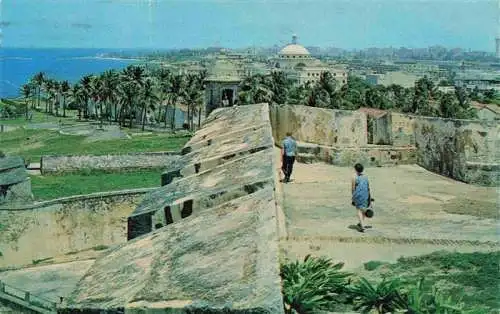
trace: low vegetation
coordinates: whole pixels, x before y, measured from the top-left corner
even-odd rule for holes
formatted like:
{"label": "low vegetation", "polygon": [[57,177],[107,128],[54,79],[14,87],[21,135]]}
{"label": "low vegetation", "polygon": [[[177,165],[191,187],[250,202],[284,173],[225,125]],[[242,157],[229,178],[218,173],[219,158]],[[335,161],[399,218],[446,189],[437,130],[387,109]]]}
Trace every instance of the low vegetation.
{"label": "low vegetation", "polygon": [[374,261],[365,264],[365,270],[361,277],[341,271],[342,264],[334,264],[328,259],[307,256],[303,262],[286,262],[281,265],[281,274],[283,282],[284,305],[286,313],[318,313],[322,311],[354,311],[382,313],[396,313],[437,314],[494,313],[500,306],[499,298],[497,294],[500,281],[499,267],[500,251],[487,253],[460,253],[438,252],[422,256],[407,258],[400,258],[397,263],[391,264]]}
{"label": "low vegetation", "polygon": [[108,173],[95,171],[67,174],[63,176],[31,176],[32,190],[36,200],[47,200],[76,195],[81,195],[99,192],[114,191],[129,189],[139,188],[156,187],[160,186],[160,170],[145,170],[141,171],[116,173]]}
{"label": "low vegetation", "polygon": [[155,133],[133,137],[130,139],[114,139],[98,141],[87,141],[85,136],[77,135],[63,135],[56,131],[48,130],[37,130],[21,128],[10,132],[0,133],[0,141],[2,144],[2,150],[7,154],[13,154],[20,155],[26,159],[33,161],[39,160],[42,155],[96,155],[159,151],[176,151],[181,149],[189,140],[190,134],[179,135],[163,133]]}

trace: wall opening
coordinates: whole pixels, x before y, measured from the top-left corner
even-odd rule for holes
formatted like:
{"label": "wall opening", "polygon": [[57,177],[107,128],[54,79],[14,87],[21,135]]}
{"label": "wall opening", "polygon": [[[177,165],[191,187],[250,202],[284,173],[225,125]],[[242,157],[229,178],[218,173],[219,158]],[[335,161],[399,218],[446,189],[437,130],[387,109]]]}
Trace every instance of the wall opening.
{"label": "wall opening", "polygon": [[172,223],[174,222],[173,219],[171,212],[171,208],[170,206],[166,206],[164,209],[164,213],[167,225]]}
{"label": "wall opening", "polygon": [[183,207],[181,211],[181,218],[185,218],[190,216],[192,214],[193,208],[193,200],[188,200],[183,203]]}

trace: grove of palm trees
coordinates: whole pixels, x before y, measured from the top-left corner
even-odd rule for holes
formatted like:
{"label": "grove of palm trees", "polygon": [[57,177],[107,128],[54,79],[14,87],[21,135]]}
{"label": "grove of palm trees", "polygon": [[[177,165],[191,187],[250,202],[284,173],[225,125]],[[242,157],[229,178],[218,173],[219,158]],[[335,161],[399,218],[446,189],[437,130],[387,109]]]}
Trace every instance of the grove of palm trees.
{"label": "grove of palm trees", "polygon": [[418,115],[465,119],[476,117],[474,109],[470,107],[470,97],[463,89],[458,88],[454,94],[447,94],[440,92],[432,81],[426,77],[418,80],[413,88],[406,88],[394,84],[386,87],[381,85],[371,86],[360,78],[351,76],[345,85],[340,86],[331,74],[327,72],[322,73],[320,80],[314,84],[307,84],[300,86],[295,86],[280,72],[276,72],[268,76],[256,75],[245,79],[241,84],[241,92],[239,96],[241,103],[246,104],[265,102],[277,104],[289,104],[302,105],[332,109],[354,110],[365,107],[397,111]]}
{"label": "grove of palm trees", "polygon": [[[175,129],[175,112],[179,105],[183,105],[183,109],[187,110],[187,127],[191,130],[200,125],[204,102],[204,81],[208,71],[203,71],[198,74],[175,74],[164,68],[153,69],[142,66],[131,65],[121,71],[109,70],[102,73],[83,76],[77,83],[71,84],[67,81],[58,81],[47,76],[42,72],[35,74],[30,81],[21,87],[21,94],[26,102],[26,117],[28,113],[28,107],[35,108],[51,115],[65,117],[67,109],[78,110],[78,119],[98,119],[102,125],[104,121],[117,123],[121,126],[146,125],[149,119],[153,119],[158,125],[162,124],[164,128]],[[395,111],[412,114],[448,118],[468,119],[476,117],[476,112],[470,105],[471,98],[477,100],[477,92],[468,94],[463,88],[457,88],[454,93],[444,93],[438,90],[437,85],[426,77],[419,79],[412,88],[407,88],[394,84],[387,86],[380,85],[372,86],[358,77],[350,76],[345,84],[341,86],[329,72],[323,72],[318,83],[309,83],[299,86],[295,85],[281,72],[273,72],[269,75],[255,75],[244,78],[240,84],[239,103],[243,105],[264,102],[275,104],[302,105],[332,109],[355,110],[364,107]]]}
{"label": "grove of palm trees", "polygon": [[[85,75],[76,83],[71,85],[68,81],[60,82],[47,76],[42,72],[35,74],[32,79],[21,87],[22,96],[26,102],[26,116],[29,108],[41,110],[50,115],[66,117],[66,109],[78,110],[78,120],[87,119],[99,120],[101,125],[105,122],[114,122],[122,126],[132,127],[135,123],[141,125],[143,130],[149,117],[154,117],[157,122],[163,122],[164,126],[175,130],[175,114],[177,105],[181,103],[187,105],[188,126],[191,130],[195,127],[195,123],[201,123],[200,118],[195,122],[195,116],[199,117],[202,109],[203,81],[206,74],[203,72],[197,75],[176,75],[165,69],[149,69],[145,67],[131,65],[121,71],[109,70],[99,74]],[[41,103],[46,103],[43,109]]]}

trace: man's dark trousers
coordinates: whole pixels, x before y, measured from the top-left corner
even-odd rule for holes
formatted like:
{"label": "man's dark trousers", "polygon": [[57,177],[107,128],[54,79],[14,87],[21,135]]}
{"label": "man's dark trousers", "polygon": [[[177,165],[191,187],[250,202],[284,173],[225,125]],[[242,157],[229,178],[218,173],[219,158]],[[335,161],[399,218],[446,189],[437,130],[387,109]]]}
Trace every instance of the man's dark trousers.
{"label": "man's dark trousers", "polygon": [[295,161],[295,156],[288,156],[284,155],[283,158],[283,162],[282,169],[285,176],[285,182],[289,182],[292,173],[294,161]]}

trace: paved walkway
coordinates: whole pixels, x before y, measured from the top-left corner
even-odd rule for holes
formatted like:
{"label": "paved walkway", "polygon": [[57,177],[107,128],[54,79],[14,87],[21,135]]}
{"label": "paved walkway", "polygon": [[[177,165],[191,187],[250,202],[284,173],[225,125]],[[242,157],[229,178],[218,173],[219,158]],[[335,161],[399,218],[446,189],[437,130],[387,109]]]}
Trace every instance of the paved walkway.
{"label": "paved walkway", "polygon": [[353,173],[352,169],[324,164],[295,164],[291,183],[283,185],[284,197],[284,209],[288,236],[287,240],[282,241],[282,249],[286,250],[290,256],[301,257],[309,253],[320,255],[325,254],[334,257],[351,256],[351,261],[359,261],[381,255],[392,261],[403,255],[423,254],[442,249],[467,251],[497,249],[498,245],[497,221],[469,215],[449,214],[444,209],[456,206],[465,206],[473,212],[479,207],[488,207],[492,210],[496,209],[497,194],[496,189],[468,185],[435,174],[415,165],[410,165],[382,168],[368,168],[365,172],[369,176],[373,196],[375,200],[375,217],[364,222],[372,227],[363,234],[353,229],[357,221],[355,209],[351,206],[350,191],[350,180]]}

